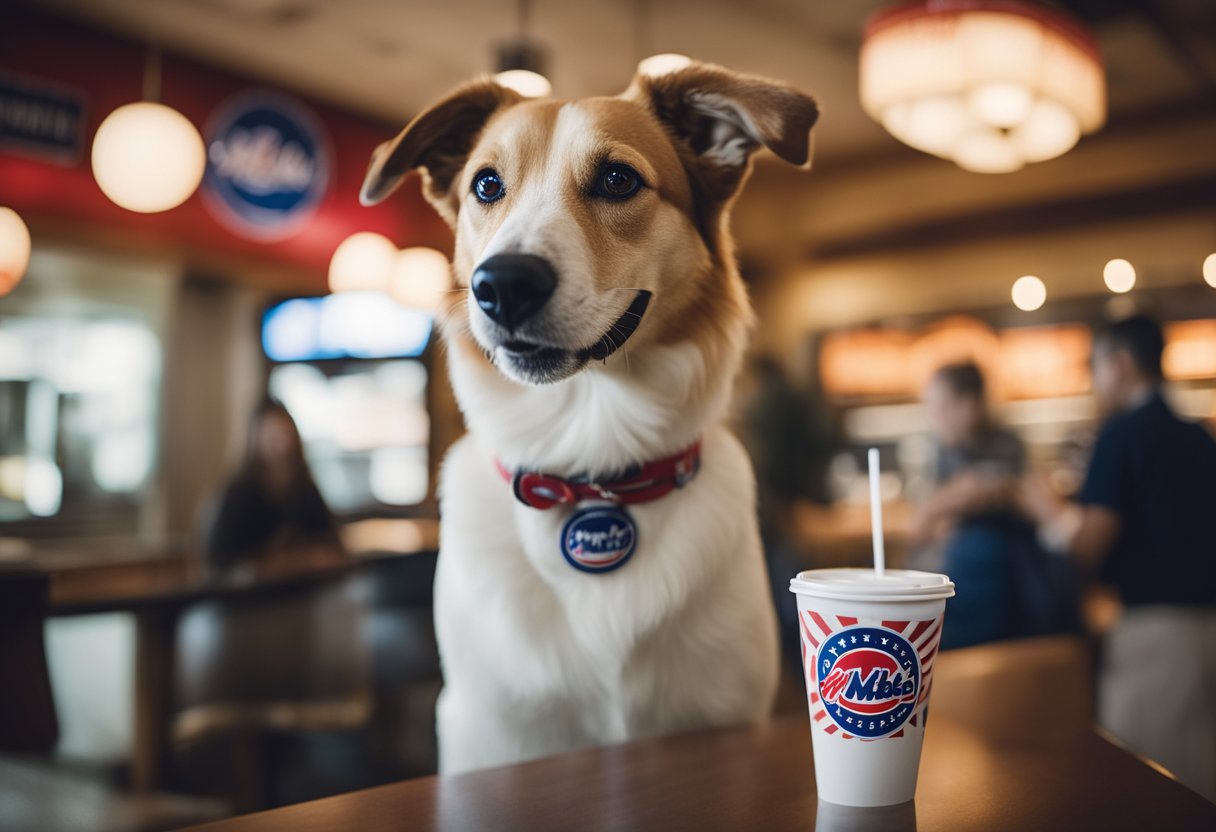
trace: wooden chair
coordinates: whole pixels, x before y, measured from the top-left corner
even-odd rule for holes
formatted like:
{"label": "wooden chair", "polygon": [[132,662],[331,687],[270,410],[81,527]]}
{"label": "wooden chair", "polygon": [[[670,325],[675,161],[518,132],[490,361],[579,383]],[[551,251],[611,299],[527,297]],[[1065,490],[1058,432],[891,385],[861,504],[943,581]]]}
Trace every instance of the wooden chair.
{"label": "wooden chair", "polygon": [[[185,611],[179,623],[174,686],[177,705],[172,730],[179,773],[205,790],[219,790],[243,812],[263,807],[270,802],[261,753],[268,735],[357,730],[367,724],[374,707],[362,601],[357,596],[357,582],[350,576],[335,582],[281,587],[246,598],[199,603]],[[217,766],[222,768],[220,777],[199,777]]]}

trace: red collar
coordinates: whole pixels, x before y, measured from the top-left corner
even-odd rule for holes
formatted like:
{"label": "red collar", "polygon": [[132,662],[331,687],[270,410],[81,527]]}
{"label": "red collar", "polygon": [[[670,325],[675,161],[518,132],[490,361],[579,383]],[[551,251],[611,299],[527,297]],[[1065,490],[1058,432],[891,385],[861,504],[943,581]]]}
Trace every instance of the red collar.
{"label": "red collar", "polygon": [[533,508],[544,510],[559,504],[574,504],[587,500],[604,500],[620,505],[639,503],[656,500],[691,481],[698,471],[700,464],[701,440],[699,439],[688,448],[677,454],[632,468],[619,478],[605,481],[591,481],[585,476],[566,479],[531,471],[510,472],[497,458],[494,462],[503,478],[512,485],[513,493],[519,501]]}

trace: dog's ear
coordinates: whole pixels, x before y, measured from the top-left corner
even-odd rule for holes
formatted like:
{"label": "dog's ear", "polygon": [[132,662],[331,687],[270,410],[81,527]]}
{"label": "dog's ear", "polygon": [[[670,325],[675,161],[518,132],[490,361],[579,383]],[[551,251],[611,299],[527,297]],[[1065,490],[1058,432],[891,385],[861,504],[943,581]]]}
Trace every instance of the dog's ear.
{"label": "dog's ear", "polygon": [[523,100],[519,94],[484,78],[466,84],[416,117],[395,138],[380,145],[373,153],[360,195],[361,204],[373,205],[388,197],[411,170],[418,168],[424,172],[424,195],[451,222],[454,218],[454,208],[447,203],[450,189],[487,120],[499,109]]}
{"label": "dog's ear", "polygon": [[746,174],[752,153],[763,145],[789,164],[804,166],[809,163],[811,149],[810,132],[818,117],[818,106],[812,98],[787,85],[757,77],[739,74],[715,65],[698,63],[657,77],[638,75],[624,96],[647,106],[674,136],[691,152],[692,169],[706,196],[724,202],[736,192]]}

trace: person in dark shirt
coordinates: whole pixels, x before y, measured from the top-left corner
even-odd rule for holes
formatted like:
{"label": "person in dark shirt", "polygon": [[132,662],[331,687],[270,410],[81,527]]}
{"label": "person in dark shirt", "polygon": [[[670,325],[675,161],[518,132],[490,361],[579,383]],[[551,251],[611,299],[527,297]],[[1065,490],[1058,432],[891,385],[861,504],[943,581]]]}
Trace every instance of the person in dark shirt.
{"label": "person in dark shirt", "polygon": [[929,426],[939,446],[933,487],[919,506],[913,526],[913,541],[921,547],[917,554],[918,566],[949,574],[959,591],[947,604],[942,647],[950,649],[1003,639],[1072,630],[1076,617],[1075,591],[1070,569],[1048,557],[1036,541],[1034,527],[1016,512],[1015,489],[1025,466],[1025,449],[1019,437],[996,422],[988,405],[983,371],[972,361],[941,366],[930,378],[922,395]]}
{"label": "person in dark shirt", "polygon": [[297,428],[286,408],[276,401],[268,400],[260,405],[252,419],[246,456],[241,468],[223,491],[214,519],[207,532],[205,547],[209,565],[222,571],[241,563],[273,561],[281,557],[295,557],[307,549],[310,559],[322,554],[335,557],[342,555],[335,523],[308,469]]}
{"label": "person in dark shirt", "polygon": [[1113,586],[1125,607],[1120,621],[1105,638],[1099,689],[1099,721],[1136,752],[1156,760],[1210,800],[1216,800],[1216,604],[1216,440],[1199,425],[1179,419],[1161,394],[1163,337],[1159,324],[1141,315],[1107,326],[1096,335],[1093,357],[1093,393],[1106,419],[1095,444],[1086,477],[1075,503],[1060,502],[1041,481],[1029,481],[1023,491],[1024,508],[1039,524],[1041,538],[1053,549],[1072,556]]}

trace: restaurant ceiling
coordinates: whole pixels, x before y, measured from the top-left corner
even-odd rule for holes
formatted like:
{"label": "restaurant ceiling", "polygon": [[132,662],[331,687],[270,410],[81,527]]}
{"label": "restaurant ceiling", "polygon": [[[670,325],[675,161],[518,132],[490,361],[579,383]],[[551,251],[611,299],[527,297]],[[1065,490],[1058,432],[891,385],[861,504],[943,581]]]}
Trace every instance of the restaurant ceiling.
{"label": "restaurant ceiling", "polygon": [[[495,0],[213,0],[39,0],[38,5],[142,39],[156,38],[167,48],[275,84],[338,103],[398,124],[450,88],[477,73],[492,71],[496,45],[515,36],[515,4]],[[626,85],[638,58],[660,50],[681,52],[742,70],[786,79],[818,96],[825,114],[817,139],[817,164],[908,152],[863,113],[857,99],[857,54],[865,19],[890,0],[749,0],[675,0],[646,4],[631,0],[538,0],[533,3],[532,32],[549,51],[548,69],[558,97],[616,93]],[[1169,104],[1191,101],[1211,106],[1216,97],[1216,4],[1206,0],[1156,0],[1152,2],[1069,0],[1065,3],[1094,27],[1107,62],[1112,122]]]}

